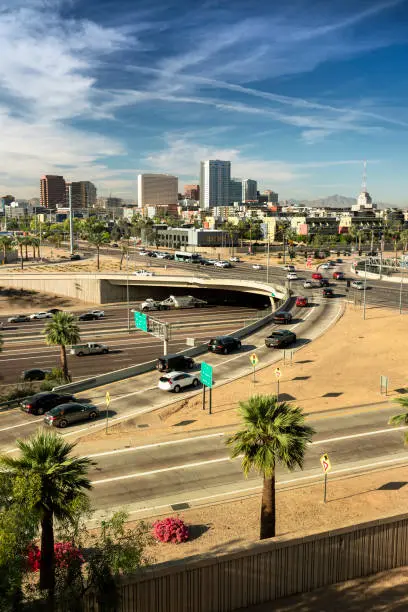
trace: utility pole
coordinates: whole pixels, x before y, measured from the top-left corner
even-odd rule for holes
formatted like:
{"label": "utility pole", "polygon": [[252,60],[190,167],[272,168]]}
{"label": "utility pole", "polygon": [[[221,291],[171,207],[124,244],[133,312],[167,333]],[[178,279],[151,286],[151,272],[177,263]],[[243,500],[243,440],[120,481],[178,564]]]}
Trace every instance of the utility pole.
{"label": "utility pole", "polygon": [[366,299],[367,279],[367,258],[365,258],[365,268],[364,287],[364,292],[363,311],[363,318],[365,321],[366,317]]}
{"label": "utility pole", "polygon": [[129,252],[127,252],[126,257],[126,269],[127,281],[126,285],[127,289],[127,314],[128,332],[130,332],[130,313],[129,292]]}
{"label": "utility pole", "polygon": [[268,240],[267,247],[267,284],[269,281],[269,274],[270,256],[270,242],[269,225],[267,228],[267,236]]}
{"label": "utility pole", "polygon": [[399,314],[402,314],[402,300],[403,290],[404,272],[405,268],[403,266],[401,273],[400,291],[399,300]]}
{"label": "utility pole", "polygon": [[283,232],[283,262],[284,266],[286,262],[286,236],[284,230]]}
{"label": "utility pole", "polygon": [[69,208],[69,220],[70,242],[70,254],[73,255],[74,249],[74,245],[73,226],[72,205],[72,185],[68,186]]}

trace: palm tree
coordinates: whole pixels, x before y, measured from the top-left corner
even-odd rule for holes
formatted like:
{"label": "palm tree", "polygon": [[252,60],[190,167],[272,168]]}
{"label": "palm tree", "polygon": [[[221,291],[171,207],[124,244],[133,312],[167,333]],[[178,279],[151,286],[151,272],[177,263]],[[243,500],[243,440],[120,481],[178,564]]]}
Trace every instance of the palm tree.
{"label": "palm tree", "polygon": [[20,451],[20,457],[16,458],[9,455],[0,456],[0,467],[10,473],[13,478],[36,478],[39,485],[39,492],[38,499],[34,507],[41,529],[40,589],[47,590],[51,599],[55,586],[54,557],[54,518],[58,520],[73,520],[72,502],[80,496],[85,496],[85,490],[91,489],[91,484],[87,476],[88,470],[93,464],[89,458],[70,456],[76,443],[68,443],[55,433],[49,432],[39,432],[25,441],[17,439],[17,446]]}
{"label": "palm tree", "polygon": [[255,395],[244,401],[239,403],[239,411],[243,420],[245,427],[230,437],[226,443],[232,447],[231,458],[242,457],[242,467],[245,477],[253,467],[263,478],[260,530],[260,539],[275,537],[276,510],[275,505],[275,475],[277,462],[292,471],[297,465],[302,469],[307,442],[311,441],[314,430],[305,424],[304,416],[302,410],[285,402],[279,402],[277,397],[273,395]]}
{"label": "palm tree", "polygon": [[0,248],[2,248],[3,252],[4,263],[8,262],[7,261],[7,252],[10,251],[13,245],[13,240],[10,236],[4,235],[5,236],[0,236]]}
{"label": "palm tree", "polygon": [[[401,414],[395,415],[389,419],[388,424],[395,426],[401,426],[408,425],[408,412],[406,412]],[[393,399],[393,402],[397,403],[404,409],[408,410],[408,397],[401,397]],[[408,431],[404,433],[404,442],[408,447]]]}
{"label": "palm tree", "polygon": [[47,345],[56,345],[60,346],[60,361],[63,372],[66,379],[69,379],[66,350],[66,346],[76,344],[80,341],[80,331],[74,317],[71,313],[59,312],[53,315],[52,319],[47,322],[43,332],[44,333]]}
{"label": "palm tree", "polygon": [[25,237],[21,236],[16,236],[13,243],[19,250],[20,252],[21,268],[22,270],[24,266],[23,253],[23,249],[25,242]]}
{"label": "palm tree", "polygon": [[31,244],[33,251],[33,259],[35,259],[36,255],[36,251],[37,253],[37,257],[39,257],[39,248],[40,242],[39,238],[35,237],[31,237]]}
{"label": "palm tree", "polygon": [[100,247],[104,244],[110,243],[110,236],[108,232],[104,231],[97,231],[91,230],[87,235],[87,241],[92,244],[96,247],[97,255],[97,270],[101,269],[100,268]]}
{"label": "palm tree", "polygon": [[403,229],[400,234],[400,238],[403,242],[403,254],[407,252],[408,248],[408,229]]}
{"label": "palm tree", "polygon": [[130,248],[129,247],[129,240],[125,241],[123,241],[120,243],[121,253],[120,266],[120,270],[122,270],[122,266],[124,257],[127,256],[128,256]]}

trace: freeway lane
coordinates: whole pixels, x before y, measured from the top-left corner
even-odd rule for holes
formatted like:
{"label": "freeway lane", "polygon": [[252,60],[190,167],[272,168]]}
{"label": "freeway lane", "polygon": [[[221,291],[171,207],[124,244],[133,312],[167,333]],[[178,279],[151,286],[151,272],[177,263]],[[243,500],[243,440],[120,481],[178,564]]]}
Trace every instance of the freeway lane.
{"label": "freeway lane", "polygon": [[[128,506],[131,510],[136,511],[166,504],[185,502],[197,496],[204,497],[214,495],[216,491],[237,492],[260,486],[260,478],[253,472],[247,481],[243,478],[239,459],[231,461],[225,443],[228,432],[216,432],[164,443],[151,444],[90,455],[96,463],[91,472],[94,488],[91,495],[94,506],[100,510],[110,510],[114,507]],[[403,430],[387,427],[388,417],[395,413],[395,407],[373,408],[311,415],[308,422],[317,430],[313,442],[308,449],[303,472],[298,470],[291,474],[279,467],[277,473],[279,482],[292,481],[292,484],[301,483],[306,478],[322,478],[319,458],[323,452],[328,452],[332,462],[334,475],[354,472],[354,467],[363,466],[355,472],[391,465],[395,462],[403,465],[408,463],[408,455],[403,448]]]}
{"label": "freeway lane", "polygon": [[[166,405],[181,398],[190,396],[193,392],[186,391],[177,396],[157,390],[158,373],[154,371],[140,376],[115,383],[109,385],[111,400],[110,410],[111,422]],[[210,354],[204,354],[203,359],[214,366],[214,377],[216,385],[225,382],[234,377],[248,373],[249,366],[248,353],[255,349],[262,364],[273,363],[281,359],[282,355],[281,351],[271,351],[264,346],[264,336],[278,326],[271,324],[244,341],[241,351],[227,356]],[[298,346],[302,346],[324,330],[330,322],[337,318],[341,304],[335,299],[309,309],[294,309],[295,320],[287,329],[294,329],[299,337]],[[28,436],[35,431],[41,422],[17,409],[0,413],[0,449],[5,450],[13,448],[16,438]],[[101,419],[90,425],[86,423],[69,427],[63,435],[72,439],[84,432],[104,427],[104,405],[106,388],[102,387],[82,392],[77,396],[84,401],[91,401],[101,408]]]}
{"label": "freeway lane", "polygon": [[[135,330],[132,313],[130,320],[132,332],[129,336],[127,329],[127,309],[123,305],[106,310],[106,317],[97,321],[80,322],[81,342],[93,341],[105,343],[112,349],[109,355],[95,355],[80,357],[68,356],[69,367],[74,380],[122,368],[153,359],[161,355],[163,351],[162,341],[150,335]],[[255,309],[243,307],[214,306],[204,309],[185,309],[178,311],[160,312],[160,318],[167,321],[175,326],[169,346],[169,351],[176,352],[186,348],[186,338],[190,336],[204,342],[214,335],[233,332],[243,326],[257,314]],[[59,362],[59,349],[46,346],[40,337],[46,321],[34,321],[20,324],[17,331],[13,330],[4,333],[4,349],[0,356],[0,372],[3,384],[15,382],[20,375],[22,370],[37,367],[51,368]],[[32,334],[32,339],[25,338],[24,334]]]}

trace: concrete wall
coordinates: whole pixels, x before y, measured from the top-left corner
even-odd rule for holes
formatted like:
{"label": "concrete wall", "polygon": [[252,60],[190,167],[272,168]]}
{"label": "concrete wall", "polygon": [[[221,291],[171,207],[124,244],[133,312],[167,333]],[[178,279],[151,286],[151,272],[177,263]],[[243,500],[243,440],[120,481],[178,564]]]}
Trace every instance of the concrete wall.
{"label": "concrete wall", "polygon": [[[120,584],[122,599],[119,612],[227,612],[265,602],[270,602],[282,597],[309,591],[339,582],[369,575],[408,564],[408,514],[296,539],[282,537],[265,541],[225,554],[202,556],[193,560],[186,559],[157,565],[133,577],[125,577]],[[85,612],[99,611],[95,597],[91,595],[85,600]]]}

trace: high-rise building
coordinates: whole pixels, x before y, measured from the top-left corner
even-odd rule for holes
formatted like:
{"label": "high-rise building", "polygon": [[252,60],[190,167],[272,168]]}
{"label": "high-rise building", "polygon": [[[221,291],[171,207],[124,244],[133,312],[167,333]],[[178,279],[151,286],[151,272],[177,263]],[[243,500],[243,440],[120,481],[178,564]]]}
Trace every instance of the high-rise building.
{"label": "high-rise building", "polygon": [[174,176],[165,174],[138,174],[138,206],[144,208],[148,206],[169,205],[177,204],[178,200],[178,178]]}
{"label": "high-rise building", "polygon": [[250,179],[244,179],[242,182],[242,202],[255,201],[257,200],[257,181]]}
{"label": "high-rise building", "polygon": [[63,176],[53,175],[45,175],[41,177],[40,184],[40,205],[47,208],[56,208],[57,205],[64,206],[66,205],[66,184]]}
{"label": "high-rise building", "polygon": [[229,204],[233,202],[237,202],[241,203],[242,201],[242,179],[237,178],[233,178],[230,180],[229,189]]}
{"label": "high-rise building", "polygon": [[203,209],[208,209],[215,206],[227,206],[230,201],[230,195],[231,165],[230,161],[214,160],[201,161],[200,184],[200,207]]}
{"label": "high-rise building", "polygon": [[192,184],[190,185],[184,185],[184,194],[185,198],[195,200],[199,200],[200,194],[200,188],[199,184]]}
{"label": "high-rise building", "polygon": [[271,190],[266,190],[262,193],[267,196],[267,201],[276,204],[278,204],[278,193],[275,192]]}
{"label": "high-rise building", "polygon": [[68,200],[69,186],[71,186],[71,192],[72,208],[90,208],[95,206],[96,202],[96,197],[97,193],[95,185],[89,181],[81,181],[77,182],[66,183],[66,201],[68,205]]}

